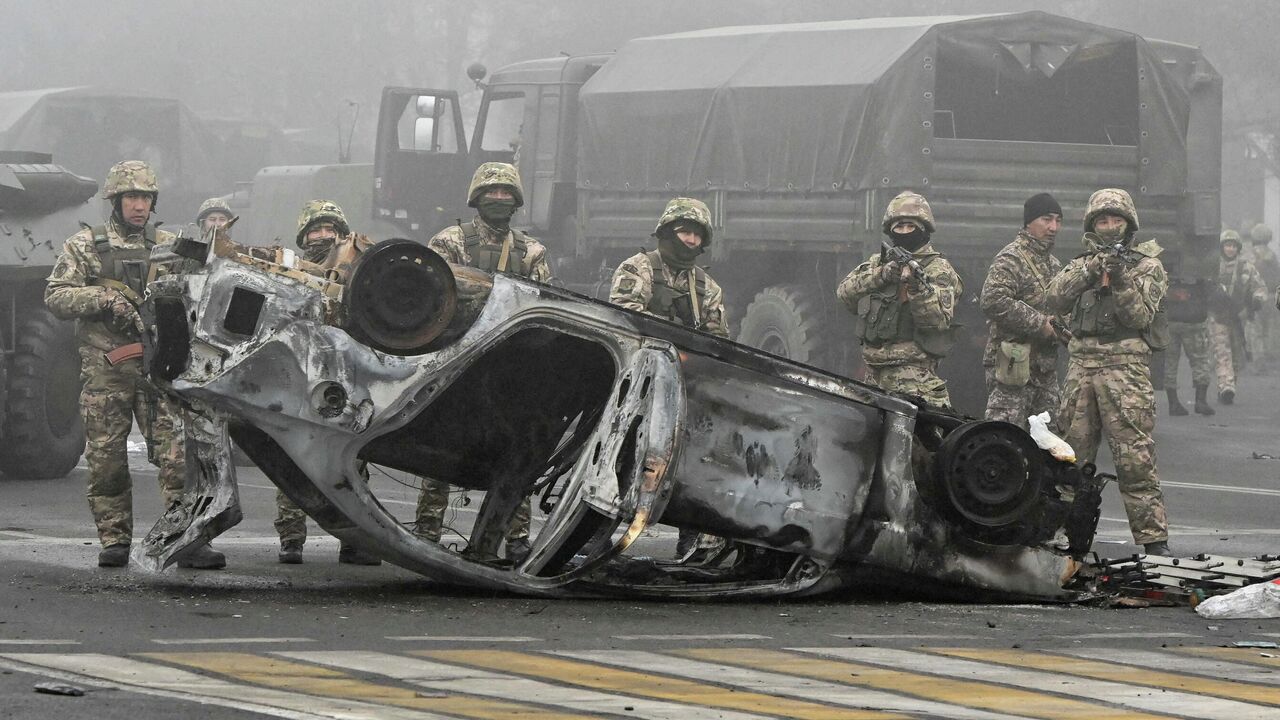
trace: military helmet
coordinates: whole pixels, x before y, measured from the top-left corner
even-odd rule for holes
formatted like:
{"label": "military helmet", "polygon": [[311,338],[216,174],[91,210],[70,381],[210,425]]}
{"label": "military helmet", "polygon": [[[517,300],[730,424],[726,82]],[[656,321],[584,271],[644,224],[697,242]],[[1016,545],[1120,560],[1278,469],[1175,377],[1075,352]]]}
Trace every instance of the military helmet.
{"label": "military helmet", "polygon": [[677,197],[668,202],[657,224],[653,233],[656,237],[666,226],[681,221],[688,221],[701,225],[703,245],[704,248],[710,244],[713,235],[710,210],[704,202],[693,198],[683,197]]}
{"label": "military helmet", "polygon": [[196,222],[199,223],[208,215],[215,212],[220,212],[231,218],[234,214],[226,201],[222,198],[218,197],[210,198],[203,202],[199,208],[196,218]]}
{"label": "military helmet", "polygon": [[1238,248],[1242,247],[1242,242],[1240,234],[1236,230],[1230,229],[1226,229],[1221,232],[1220,237],[1220,245],[1224,245],[1230,242],[1235,244]]}
{"label": "military helmet", "polygon": [[1094,192],[1090,197],[1086,207],[1084,222],[1084,228],[1086,232],[1092,232],[1095,219],[1101,214],[1108,213],[1123,217],[1128,223],[1126,233],[1130,235],[1139,229],[1139,222],[1135,204],[1127,191],[1116,188],[1105,188]]}
{"label": "military helmet", "polygon": [[903,191],[893,198],[889,203],[885,211],[882,222],[882,230],[888,232],[894,223],[900,220],[910,220],[922,225],[927,232],[931,234],[935,231],[934,217],[928,201],[921,195],[913,191]]}
{"label": "military helmet", "polygon": [[145,192],[158,196],[158,181],[154,170],[145,162],[137,160],[121,161],[112,166],[107,175],[102,192],[102,197],[106,199],[113,199],[118,195],[128,192]]}
{"label": "military helmet", "polygon": [[1251,229],[1250,234],[1251,241],[1256,244],[1268,244],[1272,238],[1272,230],[1265,223],[1258,223]]}
{"label": "military helmet", "polygon": [[328,220],[334,224],[340,236],[347,236],[350,232],[349,225],[340,206],[330,200],[312,200],[305,204],[298,218],[296,241],[297,246],[302,248],[304,236],[308,227],[314,223],[323,220]]}
{"label": "military helmet", "polygon": [[504,186],[510,189],[514,196],[516,207],[522,206],[524,201],[522,185],[518,171],[512,164],[499,162],[486,162],[476,170],[469,186],[467,196],[469,206],[475,207],[479,196],[487,189],[497,186]]}

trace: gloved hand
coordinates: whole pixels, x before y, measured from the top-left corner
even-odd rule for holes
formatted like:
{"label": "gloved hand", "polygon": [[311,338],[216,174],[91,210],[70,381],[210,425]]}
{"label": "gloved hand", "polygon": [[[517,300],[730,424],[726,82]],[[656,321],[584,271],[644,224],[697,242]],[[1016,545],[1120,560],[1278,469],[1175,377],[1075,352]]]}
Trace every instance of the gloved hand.
{"label": "gloved hand", "polygon": [[885,286],[898,283],[900,281],[902,272],[902,267],[897,261],[891,261],[880,266],[878,274],[878,278],[880,286]]}
{"label": "gloved hand", "polygon": [[140,336],[143,330],[143,322],[135,306],[122,294],[113,290],[105,293],[101,302],[105,324],[116,333],[131,337]]}
{"label": "gloved hand", "polygon": [[1122,288],[1127,286],[1128,281],[1125,275],[1126,266],[1122,258],[1112,255],[1107,255],[1104,259],[1104,268],[1110,280],[1110,284],[1116,288]]}
{"label": "gloved hand", "polygon": [[1096,279],[1101,278],[1105,270],[1105,264],[1104,257],[1100,252],[1087,257],[1085,261],[1085,269],[1090,278]]}

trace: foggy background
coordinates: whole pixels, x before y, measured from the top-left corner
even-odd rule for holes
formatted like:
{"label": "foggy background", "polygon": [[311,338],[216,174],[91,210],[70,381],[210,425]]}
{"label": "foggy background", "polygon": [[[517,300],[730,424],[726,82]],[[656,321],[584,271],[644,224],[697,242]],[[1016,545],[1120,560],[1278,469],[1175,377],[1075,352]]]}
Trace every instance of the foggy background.
{"label": "foggy background", "polygon": [[1276,82],[1280,4],[1272,0],[1209,2],[1202,0],[1031,0],[795,0],[490,0],[484,3],[455,0],[221,0],[217,2],[121,0],[1,0],[0,92],[55,87],[83,86],[178,98],[201,120],[232,119],[260,122],[309,141],[314,152],[307,162],[338,162],[340,137],[351,135],[350,161],[371,162],[380,90],[387,85],[454,88],[462,92],[464,112],[474,113],[480,96],[464,73],[468,63],[480,61],[492,71],[511,62],[565,53],[580,54],[614,50],[633,37],[728,25],[794,22],[900,15],[968,14],[1041,10],[1148,36],[1199,46],[1224,77],[1224,133],[1223,204],[1228,224],[1243,221],[1230,215],[1235,205],[1232,195],[1260,195],[1262,167],[1280,175],[1275,139],[1280,132],[1280,85]]}

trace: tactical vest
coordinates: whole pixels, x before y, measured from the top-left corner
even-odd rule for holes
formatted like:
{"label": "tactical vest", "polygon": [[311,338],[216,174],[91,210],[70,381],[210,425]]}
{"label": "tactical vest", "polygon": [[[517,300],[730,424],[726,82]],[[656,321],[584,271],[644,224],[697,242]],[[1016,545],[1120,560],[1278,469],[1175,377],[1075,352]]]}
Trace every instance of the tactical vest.
{"label": "tactical vest", "polygon": [[1205,281],[1189,282],[1176,280],[1171,282],[1165,296],[1164,305],[1169,321],[1184,323],[1200,323],[1206,320],[1208,316],[1208,294]]}
{"label": "tactical vest", "polygon": [[140,302],[150,278],[150,258],[152,249],[155,244],[154,228],[148,224],[144,230],[144,242],[141,248],[118,248],[111,245],[105,225],[92,227],[94,249],[99,258],[101,267],[100,274],[94,279],[92,284],[115,288],[122,291],[135,304]]}
{"label": "tactical vest", "polygon": [[1153,351],[1164,350],[1168,345],[1170,340],[1167,316],[1163,300],[1148,326],[1142,329],[1134,329],[1121,324],[1116,314],[1116,302],[1114,293],[1108,288],[1095,287],[1087,290],[1078,297],[1073,307],[1070,327],[1074,335],[1081,337],[1095,337],[1106,344],[1127,339],[1142,338]]}
{"label": "tactical vest", "polygon": [[[862,321],[861,341],[866,346],[879,347],[892,342],[911,341],[917,343],[927,354],[945,358],[954,345],[954,328],[928,331],[916,328],[908,303],[899,298],[899,284],[895,282],[869,293],[864,309],[858,314]],[[932,256],[919,261],[922,268],[926,268],[936,256]]]}
{"label": "tactical vest", "polygon": [[[474,266],[478,269],[488,272],[507,272],[528,278],[533,268],[526,266],[528,251],[527,236],[521,231],[513,229],[509,232],[512,240],[509,247],[504,243],[490,243],[485,240],[474,222],[458,223],[464,235],[464,247]],[[504,247],[508,248],[506,262],[502,258]]]}
{"label": "tactical vest", "polygon": [[[646,253],[653,270],[653,289],[646,310],[656,316],[677,321],[686,326],[694,328],[700,328],[706,315],[702,302],[706,295],[707,277],[705,271],[695,265],[693,268],[694,278],[691,292],[676,288],[661,258],[660,252],[655,250]],[[696,294],[698,307],[694,306]]]}

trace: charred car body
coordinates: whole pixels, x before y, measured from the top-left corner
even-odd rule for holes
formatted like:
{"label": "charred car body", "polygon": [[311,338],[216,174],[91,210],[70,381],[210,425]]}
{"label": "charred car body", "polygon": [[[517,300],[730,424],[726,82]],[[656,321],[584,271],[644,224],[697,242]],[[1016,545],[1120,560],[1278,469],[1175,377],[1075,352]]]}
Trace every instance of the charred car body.
{"label": "charred car body", "polygon": [[[1000,423],[972,422],[801,364],[549,286],[453,266],[416,242],[393,239],[363,254],[346,286],[246,256],[218,243],[200,271],[153,282],[146,308],[149,371],[187,402],[228,421],[231,436],[280,487],[329,532],[403,567],[452,583],[541,595],[744,596],[817,593],[854,585],[921,588],[973,597],[1068,599],[1064,584],[1089,546],[1096,526],[1102,478],[1053,459],[1018,428]],[[379,503],[362,465],[367,462],[485,492],[483,504],[462,552],[417,537]],[[238,521],[233,471],[222,440],[189,454],[193,477],[186,501],[165,516],[134,555],[156,569],[174,561],[184,549]],[[724,549],[698,562],[660,562],[643,552],[645,530],[655,524],[694,529],[727,539]],[[497,550],[516,506],[530,495],[546,514],[527,558],[515,565],[498,558]]]}

